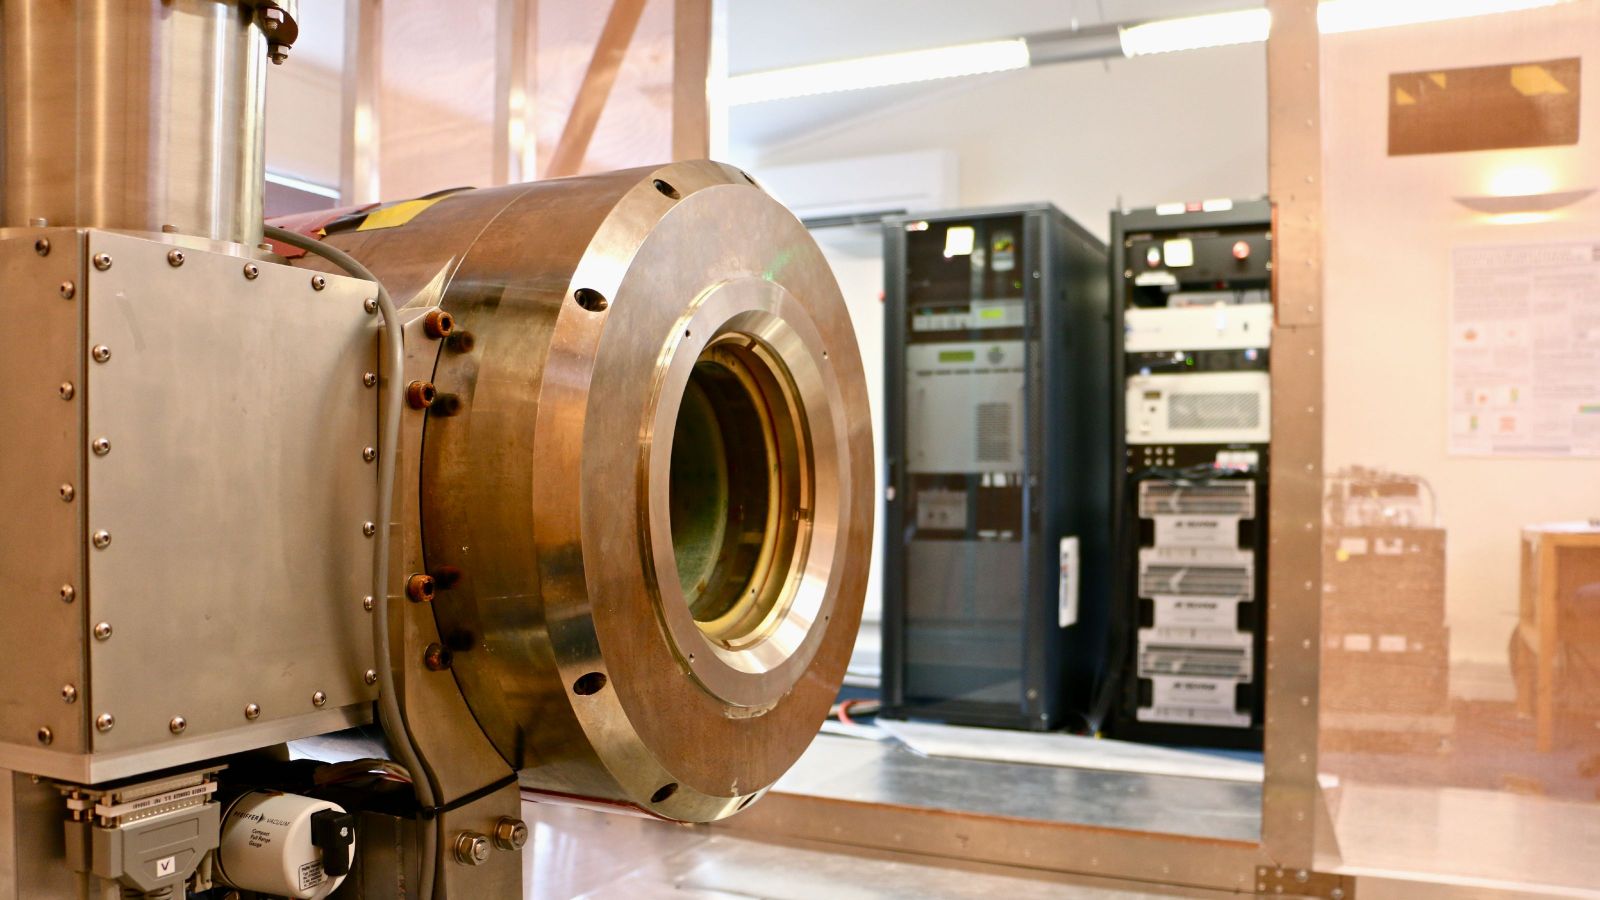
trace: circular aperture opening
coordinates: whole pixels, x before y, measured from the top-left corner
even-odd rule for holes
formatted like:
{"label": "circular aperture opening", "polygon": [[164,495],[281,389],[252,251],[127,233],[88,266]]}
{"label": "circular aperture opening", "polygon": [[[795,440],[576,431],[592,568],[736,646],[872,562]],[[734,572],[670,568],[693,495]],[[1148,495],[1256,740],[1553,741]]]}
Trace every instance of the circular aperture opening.
{"label": "circular aperture opening", "polygon": [[803,423],[794,393],[780,365],[751,342],[725,337],[710,344],[697,360],[678,409],[670,467],[669,511],[672,542],[682,593],[697,625],[707,637],[731,648],[761,641],[781,617],[802,552],[806,517],[791,514],[807,504],[809,468],[803,459]]}

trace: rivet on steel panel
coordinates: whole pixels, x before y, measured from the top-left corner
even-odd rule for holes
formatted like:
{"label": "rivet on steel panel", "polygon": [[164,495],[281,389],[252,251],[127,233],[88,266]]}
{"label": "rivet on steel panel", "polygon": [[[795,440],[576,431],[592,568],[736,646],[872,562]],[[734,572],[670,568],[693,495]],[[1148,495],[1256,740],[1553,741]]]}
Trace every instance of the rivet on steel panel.
{"label": "rivet on steel panel", "polygon": [[93,630],[94,637],[98,640],[105,641],[109,639],[113,633],[113,628],[108,622],[101,622],[96,625]]}
{"label": "rivet on steel panel", "polygon": [[326,705],[327,701],[327,696],[325,692],[318,690],[312,696],[313,705],[320,708]]}
{"label": "rivet on steel panel", "polygon": [[362,456],[365,461],[370,463],[375,461],[377,458],[377,451],[375,447],[368,446],[363,449]]}
{"label": "rivet on steel panel", "polygon": [[115,722],[114,715],[107,713],[103,713],[96,718],[96,728],[101,732],[109,732],[114,726]]}
{"label": "rivet on steel panel", "polygon": [[60,295],[63,299],[72,299],[75,295],[75,284],[71,281],[62,281],[58,288]]}
{"label": "rivet on steel panel", "polygon": [[376,671],[372,669],[368,669],[364,674],[364,682],[369,685],[373,685],[377,683],[378,679],[378,675]]}
{"label": "rivet on steel panel", "polygon": [[51,247],[50,241],[46,238],[40,238],[35,241],[34,248],[37,254],[42,257],[49,254]]}
{"label": "rivet on steel panel", "polygon": [[378,302],[376,298],[367,298],[363,303],[363,308],[368,315],[376,314],[379,308]]}
{"label": "rivet on steel panel", "polygon": [[407,582],[406,589],[407,597],[414,602],[428,602],[434,599],[436,588],[434,579],[430,575],[418,573],[410,576]]}
{"label": "rivet on steel panel", "polygon": [[363,598],[363,609],[369,612],[373,610],[374,606],[374,600],[373,596],[369,595]]}
{"label": "rivet on steel panel", "polygon": [[92,258],[93,264],[97,270],[105,271],[112,267],[113,261],[111,256],[105,253],[97,253]]}
{"label": "rivet on steel panel", "polygon": [[167,260],[170,266],[174,267],[178,267],[182,266],[185,260],[185,255],[181,250],[173,249],[167,255]]}
{"label": "rivet on steel panel", "polygon": [[57,390],[62,400],[71,400],[75,394],[75,386],[70,382],[62,382]]}
{"label": "rivet on steel panel", "polygon": [[425,649],[423,659],[425,666],[431,671],[442,671],[450,668],[453,658],[451,651],[438,643],[431,643]]}
{"label": "rivet on steel panel", "polygon": [[69,684],[63,686],[60,693],[63,701],[68,704],[72,704],[77,700],[78,692],[74,685]]}
{"label": "rivet on steel panel", "polygon": [[181,734],[187,729],[187,723],[184,717],[180,716],[176,716],[170,720],[169,725],[170,732],[175,735]]}
{"label": "rivet on steel panel", "polygon": [[424,331],[430,338],[441,339],[449,336],[454,328],[454,321],[452,316],[447,312],[441,309],[433,309],[428,312],[424,319]]}
{"label": "rivet on steel panel", "polygon": [[254,263],[246,263],[243,268],[243,275],[248,280],[254,280],[260,275],[260,268]]}
{"label": "rivet on steel panel", "polygon": [[71,585],[63,585],[60,589],[59,594],[62,601],[70,604],[75,600],[76,596],[75,588]]}
{"label": "rivet on steel panel", "polygon": [[106,363],[111,357],[111,351],[108,346],[101,344],[93,347],[90,354],[96,363]]}
{"label": "rivet on steel panel", "polygon": [[378,382],[378,377],[376,373],[368,372],[363,375],[363,385],[370,388],[376,386]]}
{"label": "rivet on steel panel", "polygon": [[48,727],[40,727],[37,732],[37,739],[40,744],[48,746],[53,742],[53,731]]}
{"label": "rivet on steel panel", "polygon": [[411,408],[420,410],[429,408],[438,396],[434,383],[423,381],[413,381],[408,384],[406,396],[408,404]]}
{"label": "rivet on steel panel", "polygon": [[491,851],[491,845],[489,839],[484,835],[473,832],[462,832],[457,836],[454,855],[457,862],[463,865],[472,866],[480,866],[487,862]]}
{"label": "rivet on steel panel", "polygon": [[370,521],[363,523],[362,531],[364,535],[368,537],[372,537],[376,534],[377,528],[376,524]]}
{"label": "rivet on steel panel", "polygon": [[250,703],[245,706],[244,713],[245,717],[249,720],[254,720],[259,718],[261,714],[261,708],[258,704]]}
{"label": "rivet on steel panel", "polygon": [[327,285],[326,277],[320,274],[312,275],[310,282],[313,289],[317,291],[321,291],[325,289]]}
{"label": "rivet on steel panel", "polygon": [[94,533],[92,537],[92,544],[97,549],[104,549],[110,545],[112,537],[108,531],[100,530]]}
{"label": "rivet on steel panel", "polygon": [[92,450],[96,455],[103,456],[109,453],[111,448],[109,440],[103,436],[94,440],[91,445]]}
{"label": "rivet on steel panel", "polygon": [[75,496],[75,488],[70,484],[62,484],[59,488],[59,495],[64,502],[71,502]]}

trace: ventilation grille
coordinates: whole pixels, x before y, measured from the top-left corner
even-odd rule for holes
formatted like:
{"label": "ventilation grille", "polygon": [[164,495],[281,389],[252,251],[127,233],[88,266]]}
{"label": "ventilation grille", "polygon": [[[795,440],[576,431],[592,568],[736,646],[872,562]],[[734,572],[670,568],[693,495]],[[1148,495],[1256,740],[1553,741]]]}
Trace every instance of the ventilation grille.
{"label": "ventilation grille", "polygon": [[1237,479],[1206,482],[1197,484],[1181,484],[1169,481],[1144,482],[1140,484],[1139,501],[1139,514],[1141,518],[1151,518],[1157,515],[1224,516],[1248,519],[1255,516],[1255,485],[1253,481]]}
{"label": "ventilation grille", "polygon": [[1013,408],[1011,404],[1002,402],[984,402],[976,405],[976,457],[979,462],[1007,463],[1013,460],[1014,453],[1012,434],[1012,424]]}
{"label": "ventilation grille", "polygon": [[1253,570],[1249,564],[1198,564],[1157,562],[1142,565],[1140,575],[1140,597],[1169,596],[1237,597],[1247,600],[1253,598]]}
{"label": "ventilation grille", "polygon": [[1162,675],[1193,677],[1234,678],[1249,680],[1251,676],[1251,661],[1247,646],[1209,646],[1150,644],[1141,648],[1139,660],[1139,676],[1146,677]]}
{"label": "ventilation grille", "polygon": [[1261,396],[1253,392],[1233,393],[1176,393],[1171,395],[1168,402],[1168,428],[1175,431],[1186,430],[1254,429],[1259,427],[1261,414]]}

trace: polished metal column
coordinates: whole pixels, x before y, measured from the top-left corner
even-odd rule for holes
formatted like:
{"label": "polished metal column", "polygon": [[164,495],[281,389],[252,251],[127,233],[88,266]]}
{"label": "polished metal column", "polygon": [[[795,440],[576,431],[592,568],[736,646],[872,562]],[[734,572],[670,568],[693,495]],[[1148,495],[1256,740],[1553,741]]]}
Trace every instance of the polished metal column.
{"label": "polished metal column", "polygon": [[0,158],[0,225],[14,227],[44,223],[146,232],[169,231],[252,247],[260,241],[264,168],[263,127],[266,62],[280,56],[295,35],[294,3],[211,0],[6,0],[0,7],[0,70],[3,74],[3,154]]}

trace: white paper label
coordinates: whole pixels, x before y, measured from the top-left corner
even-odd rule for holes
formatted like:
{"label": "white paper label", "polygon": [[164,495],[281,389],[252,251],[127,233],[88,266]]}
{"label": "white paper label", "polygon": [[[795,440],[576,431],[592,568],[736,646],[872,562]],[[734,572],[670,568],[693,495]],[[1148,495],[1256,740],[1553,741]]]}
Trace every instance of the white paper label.
{"label": "white paper label", "polygon": [[1343,637],[1343,649],[1347,651],[1360,652],[1369,652],[1372,648],[1372,640],[1370,635],[1366,634],[1348,634]]}
{"label": "white paper label", "polygon": [[1154,677],[1152,681],[1152,706],[1138,709],[1136,716],[1140,721],[1146,721],[1249,727],[1250,717],[1235,710],[1235,681],[1230,679],[1178,678]]}
{"label": "white paper label", "polygon": [[156,877],[160,878],[172,876],[177,874],[176,861],[176,856],[170,856],[156,860]]}
{"label": "white paper label", "polygon": [[1378,639],[1378,648],[1379,652],[1406,652],[1408,648],[1408,641],[1406,637],[1402,635],[1380,635]]}
{"label": "white paper label", "polygon": [[1154,519],[1155,545],[1165,547],[1216,547],[1237,548],[1239,518],[1235,517],[1156,515]]}
{"label": "white paper label", "polygon": [[1065,628],[1076,624],[1078,617],[1080,557],[1079,552],[1079,539],[1075,536],[1060,539],[1059,556],[1058,621],[1059,627]]}
{"label": "white paper label", "polygon": [[1153,598],[1154,612],[1152,625],[1155,631],[1163,631],[1170,629],[1212,629],[1236,635],[1239,597],[1175,596],[1159,595]]}

